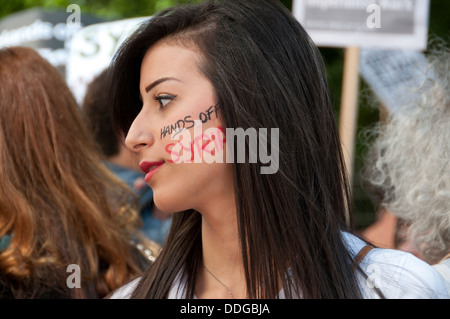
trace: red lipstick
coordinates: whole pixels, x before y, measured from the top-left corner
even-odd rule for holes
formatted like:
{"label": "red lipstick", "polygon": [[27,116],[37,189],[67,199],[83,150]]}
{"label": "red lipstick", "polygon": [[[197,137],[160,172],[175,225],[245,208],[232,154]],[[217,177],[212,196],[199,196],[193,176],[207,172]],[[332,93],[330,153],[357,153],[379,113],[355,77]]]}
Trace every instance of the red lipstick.
{"label": "red lipstick", "polygon": [[146,173],[145,180],[147,184],[151,178],[160,167],[165,163],[164,161],[150,162],[145,162],[145,161],[139,164],[140,168]]}

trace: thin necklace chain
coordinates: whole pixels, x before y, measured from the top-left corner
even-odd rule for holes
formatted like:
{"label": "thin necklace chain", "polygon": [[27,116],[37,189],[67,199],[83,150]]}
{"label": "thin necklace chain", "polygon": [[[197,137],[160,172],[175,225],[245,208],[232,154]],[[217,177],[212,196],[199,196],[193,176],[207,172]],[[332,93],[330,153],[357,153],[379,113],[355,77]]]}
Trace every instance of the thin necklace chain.
{"label": "thin necklace chain", "polygon": [[218,282],[225,288],[232,299],[235,299],[232,293],[228,287],[213,274],[204,264],[204,267],[209,274]]}

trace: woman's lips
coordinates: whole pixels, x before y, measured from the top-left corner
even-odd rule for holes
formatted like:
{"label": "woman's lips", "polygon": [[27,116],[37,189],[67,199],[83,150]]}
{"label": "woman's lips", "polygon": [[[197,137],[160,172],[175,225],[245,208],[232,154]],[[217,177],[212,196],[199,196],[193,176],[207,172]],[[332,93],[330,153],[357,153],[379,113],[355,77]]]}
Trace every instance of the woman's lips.
{"label": "woman's lips", "polygon": [[146,173],[145,180],[148,183],[151,178],[159,168],[163,167],[161,166],[165,163],[164,161],[150,162],[145,162],[145,161],[139,164],[140,168]]}

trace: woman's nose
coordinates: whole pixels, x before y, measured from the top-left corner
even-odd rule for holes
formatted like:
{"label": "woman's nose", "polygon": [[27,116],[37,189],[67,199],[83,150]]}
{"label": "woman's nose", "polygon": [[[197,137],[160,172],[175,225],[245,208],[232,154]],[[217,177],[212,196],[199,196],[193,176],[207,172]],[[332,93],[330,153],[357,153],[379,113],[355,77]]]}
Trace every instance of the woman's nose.
{"label": "woman's nose", "polygon": [[141,111],[134,120],[130,127],[130,128],[125,139],[125,143],[128,149],[134,152],[140,152],[147,147],[153,145],[154,141],[154,136],[151,131],[149,125],[149,121],[144,115],[142,111]]}

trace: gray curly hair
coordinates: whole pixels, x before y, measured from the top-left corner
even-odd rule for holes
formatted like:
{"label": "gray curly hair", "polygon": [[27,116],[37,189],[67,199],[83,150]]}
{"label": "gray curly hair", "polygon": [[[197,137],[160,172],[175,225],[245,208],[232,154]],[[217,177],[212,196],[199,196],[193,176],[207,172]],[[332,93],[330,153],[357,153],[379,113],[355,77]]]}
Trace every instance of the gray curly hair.
{"label": "gray curly hair", "polygon": [[427,56],[432,77],[427,79],[413,105],[409,105],[401,111],[391,115],[385,123],[379,123],[371,131],[375,138],[366,155],[362,176],[364,182],[371,190],[373,194],[379,196],[380,206],[387,209],[401,220],[409,225],[409,236],[428,263],[433,264],[437,262],[449,252],[450,236],[450,93],[449,85],[450,68],[450,51],[448,46],[440,46],[438,50],[434,50]]}

